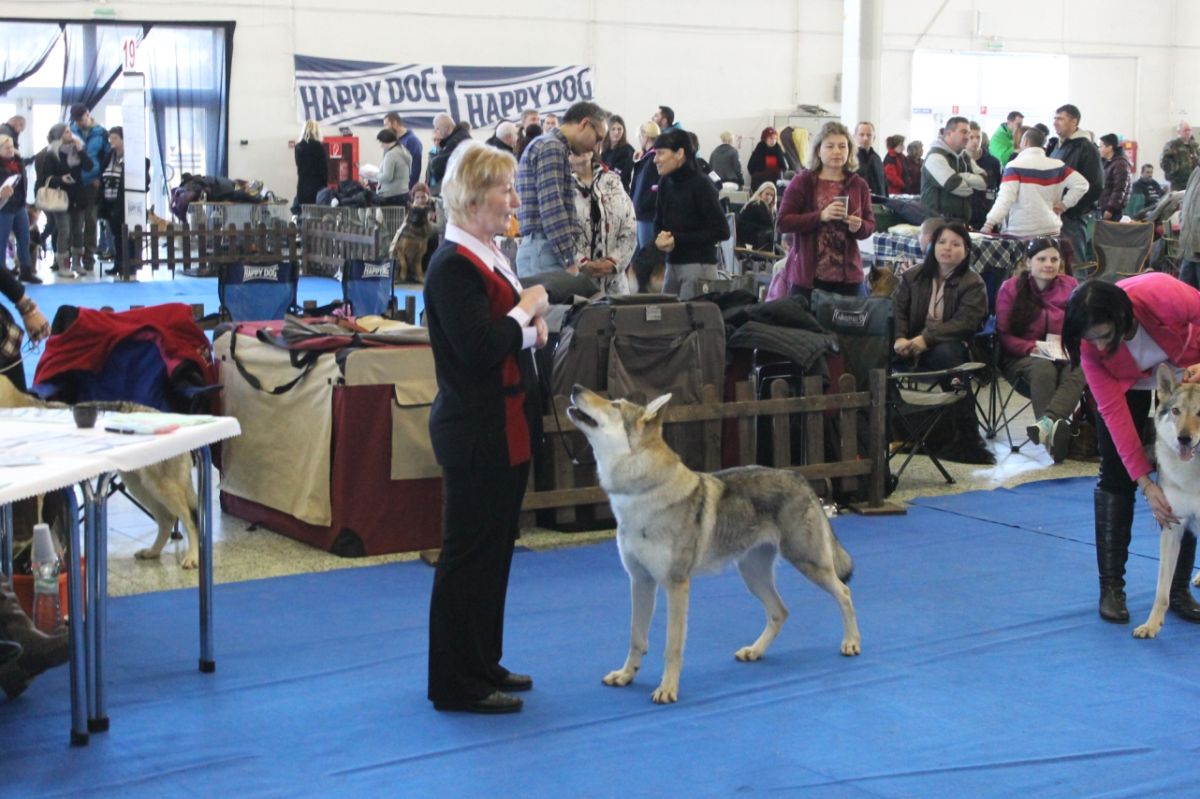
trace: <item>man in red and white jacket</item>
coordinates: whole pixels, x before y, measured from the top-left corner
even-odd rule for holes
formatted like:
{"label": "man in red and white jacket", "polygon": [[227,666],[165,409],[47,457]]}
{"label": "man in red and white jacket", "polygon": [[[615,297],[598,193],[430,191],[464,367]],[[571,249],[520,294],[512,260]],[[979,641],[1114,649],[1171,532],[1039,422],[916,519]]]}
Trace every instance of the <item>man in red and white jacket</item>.
{"label": "man in red and white jacket", "polygon": [[987,216],[982,231],[988,233],[995,232],[1003,222],[1005,233],[1020,237],[1057,236],[1062,228],[1061,214],[1078,203],[1089,189],[1089,182],[1082,174],[1065,165],[1063,161],[1048,157],[1043,148],[1045,134],[1032,127],[1022,137],[1018,154],[1005,168],[995,203]]}

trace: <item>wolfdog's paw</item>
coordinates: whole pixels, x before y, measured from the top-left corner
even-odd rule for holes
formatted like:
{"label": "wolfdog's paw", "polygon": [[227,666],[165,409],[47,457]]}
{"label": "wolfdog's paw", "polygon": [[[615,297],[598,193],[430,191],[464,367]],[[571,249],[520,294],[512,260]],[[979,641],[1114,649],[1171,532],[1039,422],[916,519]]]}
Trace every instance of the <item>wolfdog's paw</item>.
{"label": "wolfdog's paw", "polygon": [[735,657],[738,661],[747,662],[752,662],[757,661],[761,658],[763,653],[752,646],[745,646],[735,652]]}
{"label": "wolfdog's paw", "polygon": [[160,558],[160,553],[151,548],[147,548],[136,551],[134,555],[135,559],[144,560],[155,560]]}
{"label": "wolfdog's paw", "polygon": [[1155,638],[1157,634],[1161,629],[1162,624],[1154,625],[1150,623],[1146,623],[1137,627],[1133,631],[1133,637],[1141,639],[1150,639]]}
{"label": "wolfdog's paw", "polygon": [[659,704],[667,704],[676,702],[678,698],[678,685],[668,686],[665,682],[659,685],[652,694],[651,698],[654,703]]}
{"label": "wolfdog's paw", "polygon": [[603,681],[605,685],[617,687],[623,687],[629,685],[633,680],[636,672],[620,669],[611,672],[604,676]]}
{"label": "wolfdog's paw", "polygon": [[181,562],[181,568],[188,570],[198,568],[198,553],[189,551],[184,557]]}
{"label": "wolfdog's paw", "polygon": [[860,639],[856,638],[852,639],[847,638],[842,641],[840,651],[843,656],[858,656],[861,652],[861,644]]}

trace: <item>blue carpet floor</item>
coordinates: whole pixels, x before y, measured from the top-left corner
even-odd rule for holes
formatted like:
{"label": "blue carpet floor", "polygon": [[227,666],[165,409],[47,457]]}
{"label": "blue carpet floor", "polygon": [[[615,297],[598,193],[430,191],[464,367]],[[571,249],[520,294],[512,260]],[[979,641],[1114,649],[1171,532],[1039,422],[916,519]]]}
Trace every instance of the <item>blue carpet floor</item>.
{"label": "blue carpet floor", "polygon": [[[190,304],[203,303],[206,313],[215,313],[219,307],[216,278],[195,278],[179,275],[172,280],[159,280],[124,283],[103,282],[59,283],[53,285],[27,286],[27,290],[49,320],[53,320],[55,312],[61,305],[72,305],[89,308],[111,307],[118,311],[126,310],[135,305],[147,306],[172,302]],[[301,277],[297,293],[297,301],[302,305],[305,300],[313,300],[319,305],[325,305],[343,297],[340,281],[330,277]],[[402,308],[406,296],[412,295],[416,297],[418,316],[424,308],[421,291],[397,288],[396,295]],[[24,361],[27,379],[31,382],[41,351],[40,349],[25,354]]]}
{"label": "blue carpet floor", "polygon": [[[69,749],[66,670],[44,676],[19,700],[0,704],[0,794],[8,796],[85,796],[724,797],[736,794],[818,797],[1140,797],[1189,794],[1200,780],[1200,726],[1193,714],[1200,692],[1191,661],[1200,646],[1200,628],[1170,618],[1157,641],[1134,640],[1129,626],[1107,625],[1096,616],[1095,552],[1090,540],[1092,481],[1076,479],[922,501],[904,518],[839,517],[835,529],[857,562],[852,586],[863,635],[863,655],[850,659],[839,656],[840,624],[834,601],[783,565],[778,580],[792,616],[764,661],[737,663],[731,653],[759,634],[762,613],[732,570],[694,582],[680,703],[660,708],[648,700],[662,665],[664,614],[661,599],[643,672],[628,689],[605,688],[599,678],[622,662],[627,645],[628,587],[613,543],[549,552],[517,554],[509,597],[506,663],[536,676],[523,714],[496,718],[434,713],[424,698],[427,600],[433,570],[411,563],[218,586],[216,593],[217,673],[196,672],[195,592],[172,592],[117,599],[110,604],[110,729],[82,749]],[[1156,564],[1149,556],[1130,558],[1130,610],[1139,622],[1152,602]],[[1139,514],[1134,551],[1150,553],[1155,534]]]}

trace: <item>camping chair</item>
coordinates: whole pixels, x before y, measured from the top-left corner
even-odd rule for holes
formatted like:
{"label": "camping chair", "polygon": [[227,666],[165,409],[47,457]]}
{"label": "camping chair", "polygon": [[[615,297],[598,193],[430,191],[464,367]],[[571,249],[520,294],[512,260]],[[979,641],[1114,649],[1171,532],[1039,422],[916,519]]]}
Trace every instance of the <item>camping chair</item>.
{"label": "camping chair", "polygon": [[391,259],[380,261],[371,261],[360,259],[347,259],[342,269],[343,302],[349,306],[354,316],[393,316],[398,304],[393,289],[395,261]]}
{"label": "camping chair", "polygon": [[848,297],[818,290],[812,293],[812,311],[822,326],[837,337],[844,372],[852,374],[858,385],[867,385],[868,375],[873,369],[887,369],[889,376],[887,411],[892,431],[901,437],[900,446],[889,450],[888,460],[907,449],[909,455],[890,479],[897,481],[916,454],[926,454],[948,484],[955,484],[954,479],[927,445],[928,436],[958,402],[972,401],[972,376],[986,368],[983,363],[969,362],[950,369],[921,372],[893,372],[891,366],[894,331],[894,308],[892,298],[872,297]]}
{"label": "camping chair", "polygon": [[[209,413],[211,399],[219,389],[207,339],[185,304],[175,303],[117,313],[108,313],[62,305],[56,315],[30,391],[43,399],[75,404],[82,402],[132,402],[171,413]],[[137,507],[153,517],[126,489],[118,478],[109,482],[109,494],[120,491]],[[182,538],[177,528],[171,538]]]}
{"label": "camping chair", "polygon": [[[1011,423],[1031,405],[1028,388],[1023,391],[1019,386],[1005,382],[1003,386],[1002,353],[995,306],[1000,285],[1010,274],[1008,270],[989,266],[980,273],[986,288],[989,314],[980,332],[976,334],[975,341],[980,360],[988,364],[989,379],[986,392],[977,392],[975,399],[985,437],[989,440],[994,440],[1002,428],[1005,433],[1010,451],[1016,453],[1028,442],[1028,437],[1019,444],[1015,443],[1011,431]],[[1009,405],[1016,394],[1025,399],[1015,411],[1009,410]]]}
{"label": "camping chair", "polygon": [[1096,264],[1080,264],[1073,272],[1074,276],[1080,279],[1096,278],[1112,282],[1131,276],[1147,269],[1154,241],[1154,225],[1149,222],[1123,223],[1099,220],[1095,225],[1093,237],[1093,247],[1096,257]]}
{"label": "camping chair", "polygon": [[234,264],[221,267],[218,273],[218,292],[221,314],[234,322],[279,320],[289,313],[301,313],[296,301],[299,275],[299,266],[289,260],[266,264]]}

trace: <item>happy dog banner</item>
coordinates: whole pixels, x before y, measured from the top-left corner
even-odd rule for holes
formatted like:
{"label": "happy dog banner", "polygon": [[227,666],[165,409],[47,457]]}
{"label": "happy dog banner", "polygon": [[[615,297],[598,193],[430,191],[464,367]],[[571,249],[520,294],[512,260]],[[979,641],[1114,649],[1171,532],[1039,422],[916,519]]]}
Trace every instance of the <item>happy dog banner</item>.
{"label": "happy dog banner", "polygon": [[593,98],[592,67],[582,65],[550,67],[476,67],[393,64],[329,59],[294,55],[298,122],[313,119],[325,126],[380,126],[386,112],[397,111],[409,128],[431,128],[433,117],[440,112],[449,113],[455,120],[468,122],[473,129],[490,129],[503,119],[515,120],[523,109],[536,109],[542,114],[564,112],[572,103]]}

